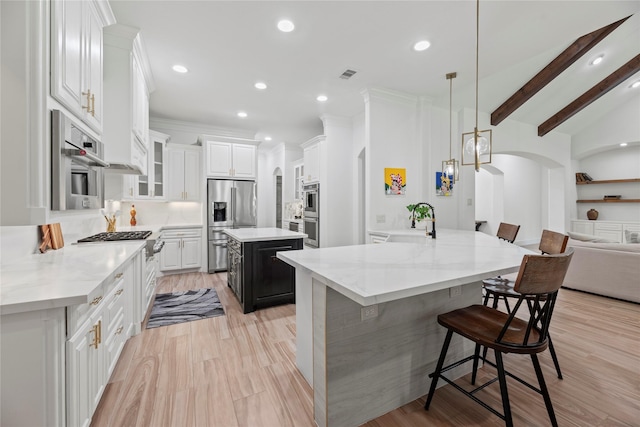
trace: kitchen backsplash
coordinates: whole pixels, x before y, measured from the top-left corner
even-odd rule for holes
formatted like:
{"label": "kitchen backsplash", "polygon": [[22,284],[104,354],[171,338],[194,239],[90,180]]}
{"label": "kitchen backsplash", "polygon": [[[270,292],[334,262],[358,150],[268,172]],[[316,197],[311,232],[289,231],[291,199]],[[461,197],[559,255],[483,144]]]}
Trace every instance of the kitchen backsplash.
{"label": "kitchen backsplash", "polygon": [[190,224],[201,224],[206,223],[202,217],[202,204],[198,202],[169,202],[133,201],[123,201],[121,204],[121,212],[117,224],[120,226],[129,226],[131,205],[135,205],[137,225],[139,228],[145,225]]}

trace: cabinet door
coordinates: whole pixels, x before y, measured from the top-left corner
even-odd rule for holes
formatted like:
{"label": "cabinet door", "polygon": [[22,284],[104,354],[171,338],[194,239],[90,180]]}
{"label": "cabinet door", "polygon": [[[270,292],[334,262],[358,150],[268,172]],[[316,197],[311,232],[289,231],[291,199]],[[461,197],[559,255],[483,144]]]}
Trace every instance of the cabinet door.
{"label": "cabinet door", "polygon": [[232,165],[233,176],[237,178],[256,178],[256,147],[251,145],[234,144],[232,148]]}
{"label": "cabinet door", "polygon": [[199,268],[201,265],[201,238],[182,238],[182,268]]}
{"label": "cabinet door", "polygon": [[572,224],[572,231],[578,233],[593,235],[594,233],[594,224],[592,223],[581,221],[573,221]]}
{"label": "cabinet door", "polygon": [[168,185],[168,199],[171,200],[180,201],[184,200],[185,156],[185,151],[178,149],[170,149],[167,156],[168,162],[168,172],[169,176]]}
{"label": "cabinet door", "polygon": [[147,135],[148,131],[148,97],[145,79],[140,65],[135,55],[133,55],[132,66],[132,105],[132,118],[133,132],[136,137],[144,147],[147,147],[147,143],[148,139]]}
{"label": "cabinet door", "polygon": [[320,154],[319,145],[316,144],[312,146],[305,149],[304,151],[305,179],[304,178],[305,183],[317,181],[319,180],[319,174]]}
{"label": "cabinet door", "polygon": [[184,200],[193,201],[199,201],[200,197],[200,177],[199,173],[200,165],[199,153],[196,151],[185,151],[184,156]]}
{"label": "cabinet door", "polygon": [[220,177],[232,177],[232,144],[228,143],[211,141],[207,141],[207,176]]}
{"label": "cabinet door", "polygon": [[149,174],[152,178],[152,185],[151,194],[154,199],[163,199],[166,197],[165,188],[165,177],[166,173],[165,158],[165,140],[154,139],[152,142],[152,152],[149,157],[153,160],[149,167],[154,172],[149,172]]}
{"label": "cabinet door", "polygon": [[160,271],[176,270],[181,268],[181,239],[162,239],[166,242],[160,254]]}
{"label": "cabinet door", "polygon": [[51,3],[52,22],[51,77],[51,95],[75,114],[79,118],[83,116],[82,106],[87,97],[82,95],[83,89],[82,85],[83,71],[83,36],[82,27],[84,19],[84,2],[56,0]]}
{"label": "cabinet door", "polygon": [[100,341],[100,337],[102,326],[102,316],[99,314],[87,320],[79,329],[74,336],[67,341],[67,380],[66,384],[67,390],[67,425],[89,426],[92,414],[99,401],[106,382],[103,352]]}
{"label": "cabinet door", "polygon": [[276,258],[276,252],[281,251],[295,250],[301,248],[301,243],[295,241],[287,240],[285,241],[279,241],[259,242],[251,244],[251,248],[253,264],[251,271],[252,278],[251,279],[253,295],[253,301],[258,305],[263,301],[272,300],[282,296],[290,296],[294,293],[295,283],[295,269],[286,263]]}
{"label": "cabinet door", "polygon": [[86,46],[85,51],[86,58],[85,63],[85,86],[91,91],[90,110],[85,110],[85,122],[101,134],[102,128],[103,106],[103,29],[100,21],[92,3],[87,3],[86,8],[86,19],[87,27],[85,33]]}

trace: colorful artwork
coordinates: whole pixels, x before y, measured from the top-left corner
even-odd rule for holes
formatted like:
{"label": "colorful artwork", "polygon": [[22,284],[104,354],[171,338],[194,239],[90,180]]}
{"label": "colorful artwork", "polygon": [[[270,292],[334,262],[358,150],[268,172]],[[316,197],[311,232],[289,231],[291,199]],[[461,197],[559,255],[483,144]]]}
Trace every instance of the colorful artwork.
{"label": "colorful artwork", "polygon": [[447,175],[442,172],[436,172],[436,196],[451,196],[453,188],[453,175]]}
{"label": "colorful artwork", "polygon": [[384,168],[385,178],[385,194],[390,195],[404,195],[406,187],[406,168]]}

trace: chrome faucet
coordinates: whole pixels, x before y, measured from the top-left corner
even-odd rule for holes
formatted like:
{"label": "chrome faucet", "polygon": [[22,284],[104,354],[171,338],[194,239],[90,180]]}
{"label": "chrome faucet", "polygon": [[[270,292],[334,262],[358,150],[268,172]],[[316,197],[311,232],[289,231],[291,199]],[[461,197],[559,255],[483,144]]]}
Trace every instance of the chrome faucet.
{"label": "chrome faucet", "polygon": [[427,233],[427,235],[430,235],[434,240],[436,237],[435,216],[435,212],[434,208],[431,204],[424,202],[420,202],[416,204],[415,204],[412,211],[412,217],[411,228],[415,228],[415,212],[416,208],[422,205],[426,205],[427,206],[431,209],[432,231]]}

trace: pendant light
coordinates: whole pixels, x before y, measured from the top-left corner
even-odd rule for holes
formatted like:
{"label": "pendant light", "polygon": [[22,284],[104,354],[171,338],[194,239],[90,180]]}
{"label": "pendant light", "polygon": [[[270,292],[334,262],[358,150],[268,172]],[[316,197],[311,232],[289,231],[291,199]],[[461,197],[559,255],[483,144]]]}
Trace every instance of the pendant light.
{"label": "pendant light", "polygon": [[449,177],[453,177],[452,184],[459,180],[459,162],[452,155],[452,82],[455,77],[456,79],[457,73],[455,72],[446,74],[446,78],[450,81],[450,108],[449,112],[450,120],[450,136],[449,145],[450,149],[449,156],[449,160],[442,161],[442,171],[444,175]]}
{"label": "pendant light", "polygon": [[462,165],[474,165],[476,171],[479,171],[481,164],[491,163],[492,143],[492,130],[478,130],[478,91],[479,69],[479,0],[477,0],[476,19],[476,59],[475,116],[475,123],[474,132],[462,133]]}

